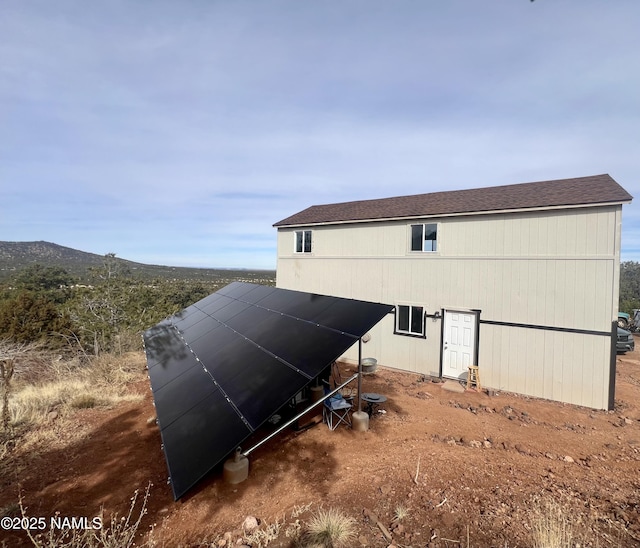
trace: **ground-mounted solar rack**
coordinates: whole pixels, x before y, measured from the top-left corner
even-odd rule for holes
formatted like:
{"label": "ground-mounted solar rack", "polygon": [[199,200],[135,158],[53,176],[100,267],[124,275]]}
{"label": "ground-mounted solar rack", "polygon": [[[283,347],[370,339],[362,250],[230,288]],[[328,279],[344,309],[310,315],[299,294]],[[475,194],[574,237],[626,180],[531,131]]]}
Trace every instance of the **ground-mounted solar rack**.
{"label": "ground-mounted solar rack", "polygon": [[234,282],[146,331],[143,335],[149,375],[163,447],[175,500],[179,499],[202,478],[228,456],[298,393],[317,379],[320,374],[394,308],[389,305],[301,292],[241,282]]}

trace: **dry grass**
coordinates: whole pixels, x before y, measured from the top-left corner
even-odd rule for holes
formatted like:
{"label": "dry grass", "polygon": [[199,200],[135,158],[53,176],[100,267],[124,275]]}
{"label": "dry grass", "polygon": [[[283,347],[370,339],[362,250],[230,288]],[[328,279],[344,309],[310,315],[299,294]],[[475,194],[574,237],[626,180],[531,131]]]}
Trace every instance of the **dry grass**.
{"label": "dry grass", "polygon": [[571,548],[573,540],[573,533],[571,524],[568,519],[566,509],[556,502],[552,500],[541,500],[534,502],[534,517],[532,525],[532,548]]}
{"label": "dry grass", "polygon": [[339,510],[334,508],[329,508],[328,510],[320,509],[314,514],[308,523],[306,532],[302,539],[304,548],[338,548],[348,546],[353,542],[356,536],[356,523],[354,519],[346,515]]}
{"label": "dry grass", "polygon": [[23,378],[16,377],[9,400],[10,426],[15,427],[33,427],[45,422],[51,412],[64,416],[76,409],[111,406],[123,401],[138,401],[142,397],[128,392],[127,385],[134,380],[140,378],[141,365],[138,360],[128,356],[121,357],[101,356],[84,364],[78,361],[64,362],[60,361],[51,363],[42,381],[32,381],[33,377],[27,370]]}
{"label": "dry grass", "polygon": [[356,536],[356,520],[348,516],[335,508],[325,510],[321,508],[311,515],[308,521],[302,521],[299,517],[309,511],[313,503],[294,507],[288,520],[286,515],[269,522],[264,522],[256,529],[249,533],[245,532],[242,538],[235,539],[228,533],[216,539],[222,544],[212,544],[230,546],[240,542],[255,548],[265,548],[275,541],[284,542],[289,546],[297,548],[340,548],[351,546]]}
{"label": "dry grass", "polygon": [[[59,529],[51,527],[47,533],[35,535],[27,530],[28,536],[35,548],[129,548],[135,546],[142,548],[152,545],[147,542],[137,543],[136,538],[142,519],[147,512],[147,504],[152,484],[148,484],[139,505],[139,493],[137,489],[131,499],[129,510],[126,516],[112,515],[110,519],[105,519],[104,511],[101,511],[99,517],[93,519],[86,529],[81,528]],[[20,501],[20,507],[23,517],[26,516],[25,509]]]}
{"label": "dry grass", "polygon": [[255,548],[264,548],[274,541],[279,539],[283,525],[283,521],[277,520],[275,522],[267,524],[260,528],[255,530],[251,534],[245,535],[243,540],[251,546]]}
{"label": "dry grass", "polygon": [[84,434],[84,424],[72,424],[74,414],[83,409],[98,407],[109,408],[121,402],[140,401],[142,396],[133,392],[128,385],[143,378],[144,357],[139,352],[123,356],[103,356],[88,361],[84,360],[63,361],[59,359],[44,358],[41,354],[32,360],[29,356],[18,365],[7,394],[7,428],[0,427],[0,475],[12,476],[21,472],[25,465],[20,455],[37,453],[45,448],[63,447]]}
{"label": "dry grass", "polygon": [[401,504],[397,505],[394,511],[394,520],[399,521],[405,519],[409,516],[409,512],[408,508]]}

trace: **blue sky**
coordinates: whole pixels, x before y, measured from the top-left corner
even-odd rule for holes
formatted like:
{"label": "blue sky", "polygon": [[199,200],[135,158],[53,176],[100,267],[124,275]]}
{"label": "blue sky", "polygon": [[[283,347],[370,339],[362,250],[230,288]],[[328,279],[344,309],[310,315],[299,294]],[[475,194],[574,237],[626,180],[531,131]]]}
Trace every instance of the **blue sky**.
{"label": "blue sky", "polygon": [[636,0],[451,0],[255,1],[156,0],[93,2],[3,0],[0,4],[0,241],[44,240],[98,254],[110,253],[139,262],[178,266],[276,268],[276,222],[311,205],[608,173],[638,199],[623,209],[623,260],[640,260],[640,3]]}

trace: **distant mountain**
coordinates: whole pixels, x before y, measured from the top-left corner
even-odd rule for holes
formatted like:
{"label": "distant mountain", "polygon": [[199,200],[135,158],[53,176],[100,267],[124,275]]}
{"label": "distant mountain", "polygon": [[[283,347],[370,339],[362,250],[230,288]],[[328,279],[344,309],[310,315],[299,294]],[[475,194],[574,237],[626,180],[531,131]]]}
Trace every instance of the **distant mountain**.
{"label": "distant mountain", "polygon": [[[25,267],[36,264],[44,266],[58,266],[65,269],[68,273],[81,279],[86,279],[89,268],[102,267],[106,257],[97,254],[86,252],[44,241],[30,242],[12,242],[0,241],[0,281],[6,280]],[[268,281],[275,281],[275,271],[264,271],[216,269],[207,269],[150,265],[125,260],[116,257],[117,261],[134,275],[146,278],[191,279],[212,279],[236,277],[258,280],[264,278]]]}

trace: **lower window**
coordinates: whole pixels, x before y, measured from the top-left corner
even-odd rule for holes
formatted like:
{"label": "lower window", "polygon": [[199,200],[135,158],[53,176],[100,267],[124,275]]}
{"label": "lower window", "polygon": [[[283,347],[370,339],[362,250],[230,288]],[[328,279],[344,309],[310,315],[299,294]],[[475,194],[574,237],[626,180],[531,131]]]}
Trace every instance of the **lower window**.
{"label": "lower window", "polygon": [[418,336],[425,336],[425,328],[424,309],[422,306],[404,305],[398,305],[396,309],[396,333]]}

